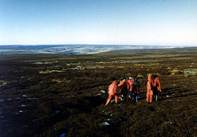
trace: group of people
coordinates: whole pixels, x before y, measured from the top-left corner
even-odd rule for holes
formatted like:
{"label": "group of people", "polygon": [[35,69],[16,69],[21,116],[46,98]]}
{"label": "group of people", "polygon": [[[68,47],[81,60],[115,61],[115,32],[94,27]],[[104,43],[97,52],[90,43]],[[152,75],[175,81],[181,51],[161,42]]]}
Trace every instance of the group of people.
{"label": "group of people", "polygon": [[[117,88],[119,87],[122,98],[125,102],[127,100],[127,96],[129,92],[129,98],[132,99],[132,97],[137,102],[138,102],[138,98],[139,92],[140,82],[139,84],[137,76],[136,78],[129,77],[129,79],[127,82],[125,78],[122,79],[119,84],[116,83],[118,82],[114,79],[112,83],[109,85],[108,90],[108,95],[109,95],[107,100],[105,106],[107,106],[111,100],[114,95],[115,99],[115,102],[118,103],[118,99]],[[148,75],[147,87],[146,100],[149,103],[151,103],[153,99],[153,95],[154,96],[156,101],[158,101],[158,97],[161,92],[161,84],[158,76],[156,75],[153,76],[154,78],[154,80],[152,80],[152,76],[151,75]]]}

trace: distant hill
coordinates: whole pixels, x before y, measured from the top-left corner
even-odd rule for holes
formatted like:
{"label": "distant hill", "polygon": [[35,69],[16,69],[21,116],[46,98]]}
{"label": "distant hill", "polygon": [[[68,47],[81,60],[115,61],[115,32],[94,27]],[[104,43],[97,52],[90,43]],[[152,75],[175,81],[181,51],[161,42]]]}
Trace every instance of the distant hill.
{"label": "distant hill", "polygon": [[172,46],[160,46],[142,45],[84,45],[86,44],[82,45],[78,44],[77,45],[73,44],[69,44],[67,45],[1,45],[0,48],[0,54],[93,54],[102,52],[106,52],[116,50],[136,49],[158,49],[171,48],[175,48]]}

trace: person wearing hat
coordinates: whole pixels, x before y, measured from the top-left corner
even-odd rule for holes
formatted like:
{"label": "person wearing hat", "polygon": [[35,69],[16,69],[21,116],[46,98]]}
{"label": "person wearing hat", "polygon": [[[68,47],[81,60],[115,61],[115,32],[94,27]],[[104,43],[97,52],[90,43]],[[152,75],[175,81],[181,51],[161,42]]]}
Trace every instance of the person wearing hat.
{"label": "person wearing hat", "polygon": [[129,80],[127,81],[129,85],[129,98],[133,99],[132,98],[132,96],[133,92],[132,94],[134,80],[132,77],[129,77]]}

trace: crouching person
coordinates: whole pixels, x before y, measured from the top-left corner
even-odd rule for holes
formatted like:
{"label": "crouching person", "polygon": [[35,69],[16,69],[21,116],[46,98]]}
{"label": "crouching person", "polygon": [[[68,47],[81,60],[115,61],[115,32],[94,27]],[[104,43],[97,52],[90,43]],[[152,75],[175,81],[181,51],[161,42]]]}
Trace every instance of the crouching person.
{"label": "crouching person", "polygon": [[122,81],[121,80],[118,86],[119,88],[120,86],[120,93],[122,94],[123,100],[123,101],[127,101],[127,96],[129,88],[129,84],[126,80],[124,77]]}
{"label": "crouching person", "polygon": [[109,86],[108,89],[108,98],[105,105],[106,106],[107,106],[114,95],[115,98],[115,102],[118,103],[118,99],[117,88],[117,83],[115,79]]}

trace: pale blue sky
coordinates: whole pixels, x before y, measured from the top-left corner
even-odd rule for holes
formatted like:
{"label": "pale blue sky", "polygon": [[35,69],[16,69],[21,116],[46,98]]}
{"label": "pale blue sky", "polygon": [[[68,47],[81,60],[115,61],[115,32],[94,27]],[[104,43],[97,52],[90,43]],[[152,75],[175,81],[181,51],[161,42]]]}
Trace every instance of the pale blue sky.
{"label": "pale blue sky", "polygon": [[153,45],[171,45],[180,46],[184,45],[189,46],[197,46],[197,0],[0,0],[0,45],[7,44],[84,44],[122,44]]}

